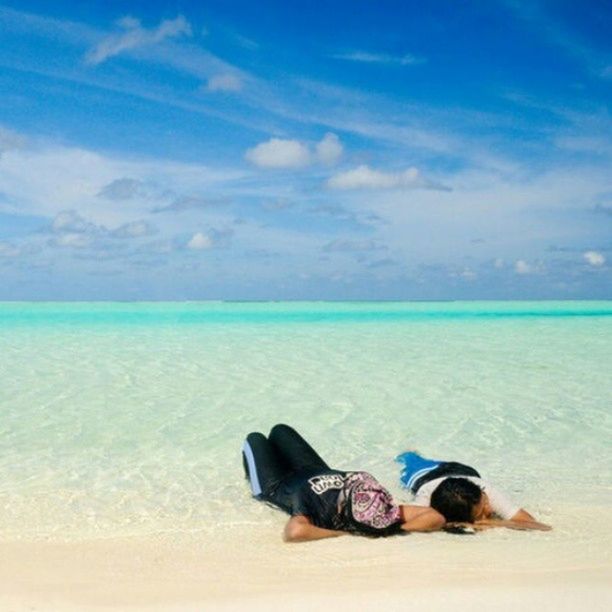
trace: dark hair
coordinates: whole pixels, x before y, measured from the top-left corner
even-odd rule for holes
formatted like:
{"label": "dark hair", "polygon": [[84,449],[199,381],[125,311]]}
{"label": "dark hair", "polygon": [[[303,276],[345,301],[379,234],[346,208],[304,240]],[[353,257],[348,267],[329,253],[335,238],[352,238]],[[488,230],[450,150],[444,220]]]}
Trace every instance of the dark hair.
{"label": "dark hair", "polygon": [[479,503],[482,496],[482,491],[476,484],[464,478],[447,478],[436,488],[432,494],[430,503],[433,508],[444,516],[447,522],[470,522],[474,519],[472,515],[474,506]]}

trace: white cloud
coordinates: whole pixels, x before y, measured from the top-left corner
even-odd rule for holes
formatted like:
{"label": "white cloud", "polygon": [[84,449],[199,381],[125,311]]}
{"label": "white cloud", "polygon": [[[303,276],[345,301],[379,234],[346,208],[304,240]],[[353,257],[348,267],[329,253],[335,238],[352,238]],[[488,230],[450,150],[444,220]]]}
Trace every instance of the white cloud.
{"label": "white cloud", "polygon": [[424,187],[425,183],[422,178],[420,173],[416,168],[412,167],[400,172],[394,173],[388,173],[373,169],[366,165],[361,165],[356,168],[343,172],[337,174],[328,179],[327,184],[331,189],[345,190],[356,189],[395,189]]}
{"label": "white cloud", "polygon": [[588,262],[589,265],[597,267],[601,266],[605,263],[606,259],[605,259],[604,255],[596,251],[588,251],[583,254],[584,259]]}
{"label": "white cloud", "polygon": [[332,165],[338,162],[343,153],[343,147],[337,135],[330,133],[325,134],[324,138],[316,145],[316,155],[318,160],[322,163],[328,165]]}
{"label": "white cloud", "polygon": [[101,40],[94,48],[87,53],[85,60],[88,64],[97,65],[125,51],[162,42],[165,39],[178,37],[182,35],[190,36],[192,32],[190,23],[180,14],[175,19],[162,21],[156,28],[147,29],[142,26],[139,20],[131,17],[125,17],[116,22],[123,32],[110,35]]}
{"label": "white cloud", "polygon": [[387,54],[366,52],[362,51],[355,51],[353,52],[340,54],[336,54],[332,56],[335,59],[366,63],[372,63],[394,65],[410,65],[421,64],[426,61],[422,58],[417,57],[411,54],[406,54],[399,56],[395,56]]}
{"label": "white cloud", "polygon": [[337,135],[328,132],[313,148],[307,143],[297,140],[272,138],[268,141],[261,143],[247,151],[245,155],[246,159],[257,166],[264,168],[296,168],[305,167],[315,163],[321,163],[327,165],[333,165],[339,160],[343,153],[343,147]]}
{"label": "white cloud", "polygon": [[297,168],[306,166],[311,163],[311,154],[309,148],[304,144],[296,140],[287,140],[275,138],[271,138],[269,141],[261,143],[246,152],[246,159],[257,166],[264,168]]}
{"label": "white cloud", "polygon": [[514,265],[514,269],[517,274],[524,275],[532,274],[536,271],[535,267],[524,260],[517,260]]}
{"label": "white cloud", "polygon": [[208,91],[215,92],[239,92],[242,88],[242,80],[234,74],[227,73],[213,76],[208,81],[206,88]]}
{"label": "white cloud", "polygon": [[517,260],[514,267],[517,274],[529,274],[531,271],[531,267],[526,261],[522,260]]}
{"label": "white cloud", "polygon": [[187,243],[186,246],[188,249],[197,250],[204,250],[209,249],[213,247],[213,242],[210,237],[205,234],[201,232],[196,232]]}

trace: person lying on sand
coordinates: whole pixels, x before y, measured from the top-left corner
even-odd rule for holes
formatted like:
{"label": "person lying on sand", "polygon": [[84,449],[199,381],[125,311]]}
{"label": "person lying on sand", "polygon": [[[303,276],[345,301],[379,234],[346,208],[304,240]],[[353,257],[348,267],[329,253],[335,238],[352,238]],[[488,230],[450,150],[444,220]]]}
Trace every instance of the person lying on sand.
{"label": "person lying on sand", "polygon": [[284,539],[288,542],[308,541],[338,536],[348,533],[384,537],[404,532],[437,530],[444,526],[446,520],[440,513],[429,507],[396,504],[387,490],[370,474],[360,471],[343,471],[330,468],[304,439],[291,427],[281,424],[274,426],[268,437],[258,432],[250,433],[243,444],[243,463],[254,497],[274,505],[291,515],[284,528]]}
{"label": "person lying on sand", "polygon": [[398,456],[395,460],[403,465],[400,477],[402,485],[414,494],[414,504],[423,507],[432,507],[445,517],[447,528],[470,528],[478,530],[494,527],[505,527],[515,529],[550,530],[550,526],[539,522],[529,513],[515,504],[502,493],[483,480],[474,468],[457,462],[449,462],[426,459],[414,451],[409,451]]}

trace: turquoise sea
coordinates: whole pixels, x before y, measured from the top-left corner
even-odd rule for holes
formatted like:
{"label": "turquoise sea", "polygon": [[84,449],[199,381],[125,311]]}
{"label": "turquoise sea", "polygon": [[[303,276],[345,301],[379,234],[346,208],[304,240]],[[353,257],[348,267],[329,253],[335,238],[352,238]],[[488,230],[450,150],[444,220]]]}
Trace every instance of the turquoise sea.
{"label": "turquoise sea", "polygon": [[292,423],[334,467],[369,470],[400,496],[394,455],[411,447],[436,458],[459,460],[476,466],[483,475],[548,522],[590,506],[612,510],[612,302],[299,303],[0,303],[0,538],[61,540],[179,532],[207,533],[283,520],[266,506],[251,501],[242,473],[240,448],[244,435],[253,430],[267,431],[276,422]]}

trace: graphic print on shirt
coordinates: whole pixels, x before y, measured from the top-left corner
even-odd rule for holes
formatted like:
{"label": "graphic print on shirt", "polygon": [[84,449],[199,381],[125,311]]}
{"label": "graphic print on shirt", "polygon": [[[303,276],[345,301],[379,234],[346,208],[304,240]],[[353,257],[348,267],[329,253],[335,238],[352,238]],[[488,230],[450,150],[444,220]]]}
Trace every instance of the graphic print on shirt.
{"label": "graphic print on shirt", "polygon": [[395,504],[391,495],[374,477],[365,472],[358,472],[349,475],[346,480],[346,487],[345,492],[349,495],[351,502],[351,509],[353,517],[357,522],[375,529],[385,529],[401,521],[401,515],[399,506]]}
{"label": "graphic print on shirt", "polygon": [[311,490],[318,495],[321,495],[327,491],[334,489],[342,489],[344,486],[344,477],[340,475],[334,474],[332,475],[322,475],[313,477],[308,480]]}

